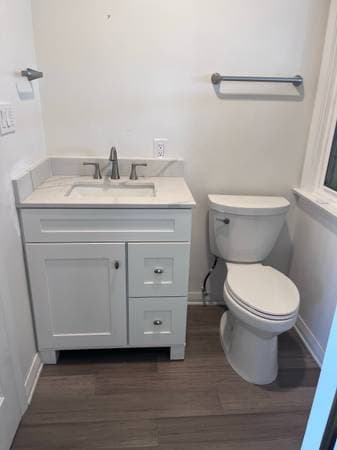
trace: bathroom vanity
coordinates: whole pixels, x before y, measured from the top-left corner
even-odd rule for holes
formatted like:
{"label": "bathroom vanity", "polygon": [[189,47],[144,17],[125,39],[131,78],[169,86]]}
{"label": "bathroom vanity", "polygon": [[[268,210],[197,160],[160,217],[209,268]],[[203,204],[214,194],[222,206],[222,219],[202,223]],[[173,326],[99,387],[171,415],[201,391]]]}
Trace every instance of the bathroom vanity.
{"label": "bathroom vanity", "polygon": [[63,349],[137,347],[170,347],[170,359],[184,359],[191,231],[191,210],[194,200],[182,176],[147,176],[135,181],[122,176],[120,180],[94,180],[89,176],[79,176],[80,158],[73,175],[53,174],[53,167],[60,167],[60,161],[48,160],[33,171],[14,181],[27,265],[38,345],[42,360],[47,363],[56,363],[58,351]]}

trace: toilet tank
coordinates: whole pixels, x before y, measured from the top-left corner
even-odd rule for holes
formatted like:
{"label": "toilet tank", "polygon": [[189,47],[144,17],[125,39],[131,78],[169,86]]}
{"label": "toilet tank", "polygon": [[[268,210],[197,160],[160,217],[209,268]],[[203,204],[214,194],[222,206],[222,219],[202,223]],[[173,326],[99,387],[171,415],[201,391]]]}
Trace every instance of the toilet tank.
{"label": "toilet tank", "polygon": [[215,255],[222,258],[227,261],[236,262],[259,262],[264,260],[268,256],[275,244],[285,220],[285,217],[290,205],[288,201],[284,197],[261,196],[212,195],[209,195],[209,232],[211,252]]}

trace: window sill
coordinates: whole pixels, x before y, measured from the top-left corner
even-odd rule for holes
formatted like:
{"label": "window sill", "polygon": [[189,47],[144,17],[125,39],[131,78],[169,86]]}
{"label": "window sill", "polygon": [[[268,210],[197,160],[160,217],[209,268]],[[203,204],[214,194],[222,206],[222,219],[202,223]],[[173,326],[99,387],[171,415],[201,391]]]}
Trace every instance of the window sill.
{"label": "window sill", "polygon": [[299,188],[294,188],[293,191],[296,196],[301,200],[305,201],[309,207],[308,212],[314,215],[318,213],[327,221],[332,224],[337,226],[337,201],[329,196],[325,196],[318,193],[313,192],[309,192],[303,189]]}

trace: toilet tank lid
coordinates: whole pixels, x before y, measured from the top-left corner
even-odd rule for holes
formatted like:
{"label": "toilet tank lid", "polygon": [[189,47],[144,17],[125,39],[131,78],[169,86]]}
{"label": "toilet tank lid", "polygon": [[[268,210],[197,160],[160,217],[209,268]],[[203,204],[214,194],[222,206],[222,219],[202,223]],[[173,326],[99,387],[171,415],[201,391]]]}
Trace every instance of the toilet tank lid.
{"label": "toilet tank lid", "polygon": [[282,197],[272,196],[232,195],[208,195],[209,204],[209,208],[219,212],[246,215],[276,215],[284,213],[288,210],[290,204],[288,200]]}

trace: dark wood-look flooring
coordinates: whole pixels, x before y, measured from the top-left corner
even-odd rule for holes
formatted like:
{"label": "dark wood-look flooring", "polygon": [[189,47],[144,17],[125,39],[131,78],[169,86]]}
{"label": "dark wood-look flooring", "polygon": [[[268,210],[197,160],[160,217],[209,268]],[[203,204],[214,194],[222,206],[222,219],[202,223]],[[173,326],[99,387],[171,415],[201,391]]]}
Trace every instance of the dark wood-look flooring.
{"label": "dark wood-look flooring", "polygon": [[16,450],[76,450],[146,449],[159,450],[299,450],[320,370],[294,332],[283,334],[279,341],[279,356],[280,370],[278,379],[271,385],[261,387],[246,383],[228,366],[219,343],[218,330],[222,307],[189,307],[188,338],[186,361],[169,362],[169,351],[162,349],[64,352],[57,366],[44,366],[31,404],[21,423],[12,448]]}

